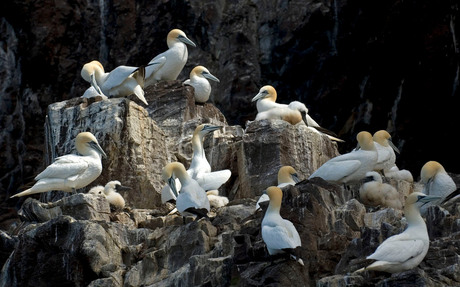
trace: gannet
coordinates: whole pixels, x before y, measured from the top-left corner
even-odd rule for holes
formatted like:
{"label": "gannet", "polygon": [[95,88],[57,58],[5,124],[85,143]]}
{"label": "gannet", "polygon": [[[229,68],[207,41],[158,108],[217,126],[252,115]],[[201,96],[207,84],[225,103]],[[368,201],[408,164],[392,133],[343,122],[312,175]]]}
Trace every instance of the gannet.
{"label": "gannet", "polygon": [[[278,174],[277,181],[278,185],[276,185],[280,188],[282,188],[289,185],[294,185],[300,181],[297,174],[296,170],[291,166],[283,166],[279,169]],[[259,199],[256,204],[256,212],[260,207],[260,203],[263,202],[270,200],[267,194],[262,194],[262,195]]]}
{"label": "gannet", "polygon": [[280,254],[285,252],[291,254],[300,264],[304,265],[302,260],[293,254],[294,249],[301,246],[301,239],[294,225],[290,221],[283,219],[280,215],[280,210],[282,199],[282,190],[278,187],[272,186],[267,188],[266,192],[269,197],[270,202],[262,222],[262,237],[267,247],[267,249],[270,255]]}
{"label": "gannet", "polygon": [[194,87],[194,91],[195,101],[199,103],[205,103],[209,98],[211,91],[211,86],[208,79],[218,82],[220,82],[218,78],[217,78],[209,72],[209,70],[202,66],[196,66],[190,73],[190,78],[183,82],[185,85],[189,85]]}
{"label": "gannet", "polygon": [[309,178],[320,177],[327,181],[338,183],[350,183],[359,181],[365,177],[366,172],[373,170],[378,157],[377,151],[371,134],[365,131],[363,131],[357,134],[357,141],[361,149],[335,157],[326,162],[315,171]]}
{"label": "gannet", "polygon": [[211,207],[217,208],[222,207],[228,204],[229,202],[228,198],[224,196],[220,196],[218,190],[211,190],[206,192]]}
{"label": "gannet", "polygon": [[[211,167],[206,158],[203,146],[204,137],[210,133],[221,128],[220,126],[214,126],[206,124],[200,124],[195,130],[192,137],[192,142],[193,154],[189,169],[187,171],[190,177],[196,180],[201,187],[205,190],[216,190],[229,179],[231,175],[231,171],[227,169],[225,170],[211,172]],[[162,190],[161,194],[163,203],[177,198],[167,184]],[[176,178],[176,186],[177,190],[180,190],[180,185],[177,185],[178,181]]]}
{"label": "gannet", "polygon": [[385,171],[385,177],[397,180],[404,180],[409,182],[413,182],[413,177],[410,171],[403,169],[404,170],[399,170],[399,168],[395,165],[390,168],[390,169]]}
{"label": "gannet", "polygon": [[184,32],[178,29],[172,29],[167,36],[167,45],[169,49],[153,58],[150,62],[156,65],[146,67],[145,80],[145,88],[161,80],[176,80],[186,63],[188,56],[188,52],[186,44],[196,47],[196,45],[189,39],[187,37]]}
{"label": "gannet", "polygon": [[[197,214],[201,216],[206,216],[206,214],[210,209],[210,204],[205,191],[198,183],[197,181],[190,177],[181,163],[177,162],[173,162],[168,164],[163,168],[162,177],[168,184],[177,198],[176,203],[176,207],[179,212],[183,212],[186,211]],[[173,175],[180,180],[182,186],[178,195]]]}
{"label": "gannet", "polygon": [[105,73],[104,69],[101,63],[94,60],[84,65],[81,71],[82,78],[90,83],[93,88],[102,96],[124,97],[134,94],[144,103],[148,106],[148,104],[145,98],[143,89],[144,85],[145,66],[138,67],[122,66],[117,67],[109,73]]}
{"label": "gannet", "polygon": [[342,142],[344,140],[339,139],[335,133],[322,127],[308,115],[308,108],[303,103],[296,101],[287,104],[289,105],[276,103],[277,95],[275,88],[269,85],[266,85],[261,88],[256,96],[252,100],[252,102],[257,101],[257,109],[258,113],[255,120],[267,120],[280,119],[288,122],[294,125],[303,122],[308,128],[317,133],[323,134],[332,140]]}
{"label": "gannet", "polygon": [[391,140],[391,135],[385,130],[381,130],[374,133],[373,137],[374,143],[378,153],[378,159],[376,164],[374,168],[375,170],[379,171],[383,170],[384,172],[388,170],[395,165],[396,158],[395,151],[399,153],[398,149]]}
{"label": "gannet", "polygon": [[82,132],[77,135],[75,142],[76,149],[80,155],[71,154],[57,157],[54,162],[50,165],[42,172],[35,177],[36,182],[33,187],[17,194],[11,197],[19,197],[32,194],[46,192],[54,190],[59,190],[67,192],[73,192],[77,189],[85,187],[96,179],[102,173],[102,168],[101,155],[106,158],[106,155],[100,146],[97,140],[93,134],[89,132]]}
{"label": "gannet", "polygon": [[373,206],[391,207],[395,209],[402,209],[402,204],[399,197],[399,193],[397,191],[391,184],[383,183],[382,178],[379,173],[374,171],[366,172],[366,177],[364,180],[364,184],[360,187],[359,192],[360,198],[362,203]]}
{"label": "gannet", "polygon": [[128,190],[132,189],[130,187],[122,186],[120,182],[121,181],[110,181],[105,185],[104,190],[104,194],[107,199],[107,200],[112,207],[119,210],[124,208],[125,206],[125,201],[121,194],[117,193],[120,191]]}
{"label": "gannet", "polygon": [[420,202],[425,204],[431,201],[439,199],[439,197],[433,196],[428,196],[419,192],[414,192],[408,196],[405,203],[404,212],[408,225],[407,229],[401,233],[390,237],[380,244],[374,253],[366,258],[378,260],[367,267],[360,269],[354,272],[360,272],[366,270],[373,270],[394,273],[409,270],[419,265],[427,253],[429,246],[429,238],[425,222],[421,216],[419,208],[416,204]]}
{"label": "gannet", "polygon": [[[422,192],[428,195],[435,196],[439,196],[442,198],[437,203],[440,203],[443,199],[456,190],[456,185],[452,178],[448,174],[440,163],[435,161],[429,161],[422,167],[421,172],[421,182],[423,186]],[[421,210],[422,214],[425,214],[428,207],[436,203],[435,201],[422,207]]]}
{"label": "gannet", "polygon": [[105,197],[104,190],[104,186],[100,185],[99,185],[92,187],[88,192],[88,194],[96,195],[100,195]]}

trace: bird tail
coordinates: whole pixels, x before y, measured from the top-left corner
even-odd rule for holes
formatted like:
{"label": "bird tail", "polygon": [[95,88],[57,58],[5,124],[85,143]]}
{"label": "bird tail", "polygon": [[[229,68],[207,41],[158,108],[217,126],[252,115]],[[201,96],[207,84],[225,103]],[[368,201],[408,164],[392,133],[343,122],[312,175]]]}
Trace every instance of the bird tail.
{"label": "bird tail", "polygon": [[145,76],[145,71],[146,65],[141,65],[133,72],[133,76],[141,87],[144,88]]}
{"label": "bird tail", "polygon": [[10,197],[11,198],[20,197],[32,194],[38,193],[41,191],[35,191],[31,188],[30,188],[26,190],[16,194]]}

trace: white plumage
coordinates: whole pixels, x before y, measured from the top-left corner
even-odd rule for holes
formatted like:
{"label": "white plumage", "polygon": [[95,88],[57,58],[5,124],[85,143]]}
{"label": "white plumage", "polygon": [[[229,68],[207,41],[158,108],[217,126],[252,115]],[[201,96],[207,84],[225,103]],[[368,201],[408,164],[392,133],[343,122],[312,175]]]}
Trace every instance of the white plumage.
{"label": "white plumage", "polygon": [[199,209],[206,209],[208,212],[210,209],[210,204],[205,191],[198,183],[198,182],[190,177],[186,171],[184,166],[178,162],[174,162],[168,164],[164,167],[162,177],[169,185],[174,193],[177,194],[177,190],[175,184],[175,180],[173,177],[173,175],[180,180],[181,186],[180,192],[177,197],[176,202],[176,207],[179,212],[183,212],[190,208]]}
{"label": "white plumage", "polygon": [[[133,94],[135,94],[143,103],[148,104],[144,96],[144,90],[143,92],[145,67],[120,66],[116,68],[109,73],[105,73],[104,69],[101,63],[97,61],[92,61],[84,65],[81,71],[82,78],[90,83],[93,88],[102,96],[124,97]],[[91,92],[88,90],[84,93],[90,95]]]}
{"label": "white plumage", "polygon": [[145,88],[161,80],[176,80],[186,63],[188,58],[188,52],[186,44],[196,47],[196,45],[189,39],[187,37],[184,32],[178,29],[172,29],[167,36],[167,42],[168,50],[154,57],[148,64],[155,64],[146,67],[145,80]]}
{"label": "white plumage", "polygon": [[408,225],[407,229],[401,233],[390,237],[380,244],[374,253],[366,258],[378,260],[367,267],[357,270],[356,272],[367,270],[374,270],[395,273],[409,270],[419,265],[426,255],[429,247],[429,238],[425,222],[421,216],[417,202],[426,203],[438,199],[438,197],[431,197],[419,192],[414,192],[407,197],[404,210]]}
{"label": "white plumage", "polygon": [[36,182],[33,187],[17,194],[11,197],[19,197],[32,194],[46,192],[54,190],[59,190],[67,192],[75,191],[77,189],[85,187],[96,179],[102,173],[102,168],[101,155],[107,157],[94,136],[89,132],[82,132],[77,135],[75,144],[77,150],[80,155],[70,154],[59,157],[42,172],[35,177]]}
{"label": "white plumage", "polygon": [[316,170],[309,178],[320,177],[327,181],[338,183],[345,183],[356,182],[364,178],[366,173],[373,170],[378,156],[377,152],[374,145],[374,142],[370,133],[364,131],[357,134],[357,141],[361,148],[359,150],[338,156],[329,160]]}
{"label": "white plumage", "polygon": [[302,122],[313,131],[325,135],[332,140],[343,142],[343,140],[339,139],[333,132],[321,127],[321,126],[308,115],[308,108],[303,103],[296,101],[289,103],[289,105],[276,103],[277,93],[273,86],[267,85],[260,89],[258,94],[251,100],[256,102],[258,113],[255,120],[273,120],[278,119],[286,121],[294,125]]}
{"label": "white plumage", "polygon": [[[262,237],[267,247],[269,254],[273,255],[286,252],[290,249],[294,249],[301,246],[301,239],[294,225],[290,221],[283,219],[280,215],[280,210],[282,198],[282,192],[280,188],[272,186],[272,187],[267,188],[267,193],[270,199],[269,205],[262,222]],[[303,265],[302,259],[296,258],[299,263]]]}
{"label": "white plumage", "polygon": [[202,66],[196,66],[190,73],[190,78],[183,82],[185,85],[189,85],[194,87],[194,91],[195,101],[199,103],[205,103],[209,99],[211,92],[211,86],[208,79],[218,82],[220,82],[218,78],[217,78],[209,72],[209,70]]}
{"label": "white plumage", "polygon": [[396,158],[395,151],[399,153],[399,151],[396,147],[391,140],[391,136],[386,130],[381,130],[374,133],[373,137],[374,143],[378,153],[378,159],[376,164],[374,168],[377,172],[383,170],[384,172],[388,170],[395,165]]}

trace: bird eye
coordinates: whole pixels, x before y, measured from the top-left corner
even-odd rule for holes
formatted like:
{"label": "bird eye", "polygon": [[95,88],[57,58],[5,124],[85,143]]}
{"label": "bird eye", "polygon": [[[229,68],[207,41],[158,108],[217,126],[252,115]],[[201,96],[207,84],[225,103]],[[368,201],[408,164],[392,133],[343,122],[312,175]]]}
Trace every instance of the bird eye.
{"label": "bird eye", "polygon": [[208,72],[204,71],[203,70],[202,74],[210,74]]}

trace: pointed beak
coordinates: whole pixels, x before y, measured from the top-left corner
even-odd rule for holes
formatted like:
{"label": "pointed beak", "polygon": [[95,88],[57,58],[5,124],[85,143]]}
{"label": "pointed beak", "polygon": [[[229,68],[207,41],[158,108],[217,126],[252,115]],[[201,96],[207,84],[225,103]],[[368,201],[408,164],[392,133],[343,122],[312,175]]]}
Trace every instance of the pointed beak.
{"label": "pointed beak", "polygon": [[196,44],[186,37],[181,35],[178,38],[180,41],[186,44],[190,45],[194,47],[196,47]]}
{"label": "pointed beak", "polygon": [[368,176],[363,179],[363,183],[365,183],[374,181],[374,177],[372,176]]}
{"label": "pointed beak", "polygon": [[131,187],[124,186],[120,185],[117,185],[116,190],[119,191],[127,191],[131,190]]}
{"label": "pointed beak", "polygon": [[268,94],[264,93],[259,92],[254,98],[253,96],[252,102],[254,102],[265,97],[265,96]]}
{"label": "pointed beak", "polygon": [[427,195],[427,196],[422,197],[417,200],[417,202],[422,202],[423,204],[422,206],[432,201],[438,200],[442,198],[443,197],[437,196],[431,196]]}
{"label": "pointed beak", "polygon": [[90,147],[92,148],[102,155],[102,157],[107,158],[107,156],[105,152],[103,150],[98,143],[92,141],[92,142],[89,143]]}
{"label": "pointed beak", "polygon": [[223,127],[221,126],[205,126],[203,130],[209,132],[210,132],[221,129]]}
{"label": "pointed beak", "polygon": [[389,144],[396,153],[400,154],[400,151],[399,150],[394,144],[391,140],[390,138],[388,141]]}
{"label": "pointed beak", "polygon": [[297,174],[292,174],[291,176],[292,178],[296,184],[300,182],[300,180]]}
{"label": "pointed beak", "polygon": [[360,145],[358,144],[360,143],[358,143],[355,149],[356,151],[361,149]]}
{"label": "pointed beak", "polygon": [[168,184],[176,197],[177,199],[178,195],[178,194],[176,186],[175,180],[173,176],[171,176],[168,180]]}
{"label": "pointed beak", "polygon": [[218,82],[220,82],[220,80],[216,77],[210,73],[203,73],[203,77],[204,77],[211,80]]}
{"label": "pointed beak", "polygon": [[99,94],[99,95],[103,96],[104,95],[101,90],[97,83],[95,78],[95,74],[94,73],[90,75],[90,81],[91,85]]}

